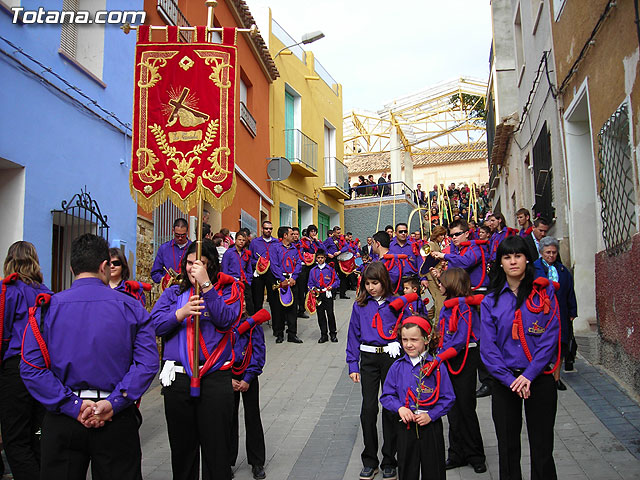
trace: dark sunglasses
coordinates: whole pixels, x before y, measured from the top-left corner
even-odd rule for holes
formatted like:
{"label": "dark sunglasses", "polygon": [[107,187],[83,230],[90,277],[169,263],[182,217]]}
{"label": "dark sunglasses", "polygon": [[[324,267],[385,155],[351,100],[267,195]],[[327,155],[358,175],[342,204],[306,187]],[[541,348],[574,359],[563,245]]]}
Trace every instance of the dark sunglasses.
{"label": "dark sunglasses", "polygon": [[263,230],[273,230],[273,228],[271,227],[263,227]]}
{"label": "dark sunglasses", "polygon": [[462,231],[460,232],[458,232],[451,234],[451,237],[457,237],[467,232]]}
{"label": "dark sunglasses", "polygon": [[186,233],[182,234],[174,233],[174,237],[179,238],[186,238],[187,236],[187,234]]}
{"label": "dark sunglasses", "polygon": [[115,267],[122,266],[122,262],[119,260],[114,260],[110,262],[110,265]]}
{"label": "dark sunglasses", "polygon": [[407,234],[408,232],[408,230],[398,230],[398,233],[401,234]]}

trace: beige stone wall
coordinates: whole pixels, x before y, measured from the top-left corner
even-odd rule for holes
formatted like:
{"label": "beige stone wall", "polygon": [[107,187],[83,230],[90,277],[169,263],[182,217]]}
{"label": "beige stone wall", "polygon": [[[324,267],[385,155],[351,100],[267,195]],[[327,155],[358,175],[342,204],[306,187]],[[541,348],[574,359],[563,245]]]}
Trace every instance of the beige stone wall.
{"label": "beige stone wall", "polygon": [[[138,216],[137,221],[136,269],[135,276],[136,280],[152,284],[153,285],[150,274],[154,259],[153,250],[153,223],[144,217]],[[150,311],[153,305],[159,296],[159,290],[157,285],[154,285],[152,291],[147,294],[147,309]]]}

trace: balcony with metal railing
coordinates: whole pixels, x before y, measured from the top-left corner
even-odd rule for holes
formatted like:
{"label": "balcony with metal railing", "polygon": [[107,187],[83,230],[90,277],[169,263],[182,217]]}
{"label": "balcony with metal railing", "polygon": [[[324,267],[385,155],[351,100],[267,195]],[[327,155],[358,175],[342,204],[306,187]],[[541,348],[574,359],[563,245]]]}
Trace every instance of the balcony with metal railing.
{"label": "balcony with metal railing", "polygon": [[284,129],[285,141],[285,156],[290,161],[293,171],[304,177],[310,177],[317,176],[317,159],[318,145],[313,140],[297,129]]}
{"label": "balcony with metal railing", "polygon": [[339,160],[335,157],[324,157],[325,177],[325,181],[322,190],[329,195],[337,199],[346,199],[350,198],[349,189],[349,177],[347,167]]}
{"label": "balcony with metal railing", "polygon": [[[174,0],[157,0],[157,10],[159,14],[167,24],[182,27],[190,27],[191,25],[178,6],[178,2]],[[192,31],[181,31],[180,35],[185,42],[191,42],[192,36]]]}

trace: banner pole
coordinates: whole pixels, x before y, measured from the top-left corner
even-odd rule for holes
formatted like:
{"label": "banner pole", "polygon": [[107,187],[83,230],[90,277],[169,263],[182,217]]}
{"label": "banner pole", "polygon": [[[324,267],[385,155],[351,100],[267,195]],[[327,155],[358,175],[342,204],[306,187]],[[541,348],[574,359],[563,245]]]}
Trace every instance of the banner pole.
{"label": "banner pole", "polygon": [[[199,396],[199,339],[200,335],[199,319],[199,315],[194,315],[194,349],[191,385],[192,393],[198,393],[191,396]],[[197,196],[197,239],[196,260],[200,262],[202,255],[202,221],[204,206],[202,190],[199,186]],[[214,8],[217,4],[217,0],[206,0],[205,4],[207,7],[207,27],[213,27],[213,12]],[[195,290],[195,295],[200,297],[200,284],[196,281]],[[207,41],[210,41],[211,32],[208,32],[208,36]]]}

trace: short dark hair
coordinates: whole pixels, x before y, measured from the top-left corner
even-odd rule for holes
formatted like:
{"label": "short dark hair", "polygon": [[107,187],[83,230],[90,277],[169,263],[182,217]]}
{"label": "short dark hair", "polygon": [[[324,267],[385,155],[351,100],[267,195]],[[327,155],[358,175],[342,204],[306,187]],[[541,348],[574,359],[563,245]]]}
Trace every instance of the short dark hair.
{"label": "short dark hair", "polygon": [[542,224],[546,226],[550,226],[552,224],[551,223],[547,218],[543,217],[538,217],[533,222],[535,227],[537,227],[541,224]]}
{"label": "short dark hair", "polygon": [[406,276],[402,278],[402,284],[403,286],[408,283],[411,287],[419,289],[421,285],[420,283],[420,279],[415,275],[409,275],[411,276]]}
{"label": "short dark hair", "polygon": [[398,223],[397,223],[395,228],[396,232],[400,226],[405,226],[408,230],[408,225],[406,223],[402,222]]}
{"label": "short dark hair", "polygon": [[281,239],[282,239],[287,232],[292,228],[288,226],[280,226],[277,231],[278,238]]}
{"label": "short dark hair", "polygon": [[335,232],[337,230],[341,230],[341,228],[338,224],[338,226],[334,226],[332,230],[333,231]]}
{"label": "short dark hair", "polygon": [[386,231],[380,231],[373,235],[373,240],[379,243],[385,248],[389,248],[390,242],[390,238]]}
{"label": "short dark hair", "polygon": [[318,227],[314,224],[310,224],[307,228],[307,233],[309,234],[313,231],[318,232]]}
{"label": "short dark hair", "polygon": [[264,220],[261,225],[262,228],[264,228],[265,224],[271,224],[273,223],[269,220]]}
{"label": "short dark hair", "polygon": [[210,224],[206,223],[203,223],[202,226],[202,236],[203,238],[207,235],[211,233],[211,228]]}
{"label": "short dark hair", "polygon": [[101,263],[110,260],[108,242],[103,238],[91,233],[87,233],[73,240],[71,247],[71,253],[70,260],[72,271],[76,276],[82,273],[98,273]]}
{"label": "short dark hair", "polygon": [[296,231],[300,232],[300,231],[299,227],[295,226],[291,228],[293,229],[292,230],[295,232]]}
{"label": "short dark hair", "polygon": [[450,231],[454,228],[459,228],[464,232],[468,232],[469,228],[468,222],[463,219],[460,218],[453,221],[449,224],[449,231]]}
{"label": "short dark hair", "polygon": [[239,234],[241,232],[248,238],[251,234],[251,232],[249,228],[244,227],[238,230]]}
{"label": "short dark hair", "polygon": [[384,229],[385,233],[388,229],[394,230],[393,226],[391,225],[386,225]]}
{"label": "short dark hair", "polygon": [[184,228],[188,227],[188,222],[183,218],[179,218],[175,220],[173,224],[173,228],[180,227],[180,228]]}
{"label": "short dark hair", "polygon": [[353,235],[352,232],[346,232],[346,235]]}
{"label": "short dark hair", "polygon": [[521,208],[516,212],[516,216],[522,214],[530,217],[530,212],[525,208]]}
{"label": "short dark hair", "polygon": [[109,251],[110,258],[116,257],[120,261],[122,265],[121,281],[125,281],[129,280],[130,274],[130,270],[126,258],[124,254],[120,248],[110,248]]}
{"label": "short dark hair", "polygon": [[481,225],[477,228],[480,229],[484,231],[488,234],[491,234],[491,228],[484,224]]}
{"label": "short dark hair", "polygon": [[318,249],[316,252],[316,257],[320,255],[326,257],[326,251],[322,249]]}
{"label": "short dark hair", "polygon": [[235,237],[241,236],[246,238],[247,236],[247,235],[243,230],[238,230],[240,231],[237,231],[235,236],[237,236]]}

